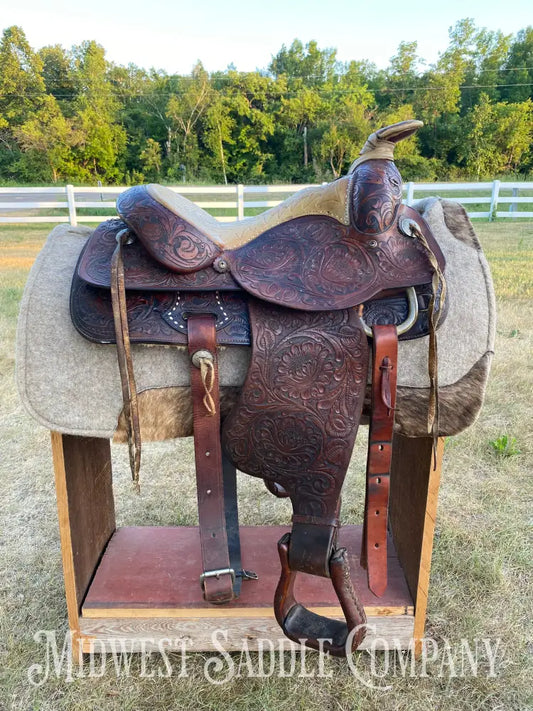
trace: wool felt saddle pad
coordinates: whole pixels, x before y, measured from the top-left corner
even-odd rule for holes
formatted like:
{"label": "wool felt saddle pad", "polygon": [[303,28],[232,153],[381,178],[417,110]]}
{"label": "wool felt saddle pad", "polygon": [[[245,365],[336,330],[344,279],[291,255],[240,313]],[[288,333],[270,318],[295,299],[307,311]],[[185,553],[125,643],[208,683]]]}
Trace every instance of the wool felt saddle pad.
{"label": "wool felt saddle pad", "polygon": [[[90,228],[60,225],[52,231],[31,270],[22,299],[17,333],[16,376],[20,397],[29,414],[46,428],[67,434],[105,438],[114,437],[123,405],[115,346],[90,343],[78,334],[71,323],[69,304],[71,280],[80,252],[91,232]],[[441,409],[439,433],[444,436],[455,434],[469,426],[476,419],[482,403],[493,350],[496,317],[494,293],[489,268],[471,224],[463,208],[456,203],[429,197],[414,206],[429,224],[446,258],[446,277],[450,301],[448,315],[438,332],[440,397]],[[426,436],[428,390],[427,359],[428,349],[426,337],[399,344],[398,389],[396,430],[407,436]],[[137,387],[142,396],[164,388],[188,401],[190,358],[185,348],[161,346],[134,345],[132,349]],[[243,383],[249,362],[249,348],[242,346],[221,347],[219,363],[221,391],[236,389]],[[176,426],[174,434],[189,434],[190,426]]]}

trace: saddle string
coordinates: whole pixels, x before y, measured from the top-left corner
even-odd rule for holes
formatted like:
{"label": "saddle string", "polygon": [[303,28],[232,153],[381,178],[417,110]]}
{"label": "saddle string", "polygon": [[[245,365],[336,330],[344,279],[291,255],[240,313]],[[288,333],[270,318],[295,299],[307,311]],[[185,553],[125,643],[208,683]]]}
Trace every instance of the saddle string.
{"label": "saddle string", "polygon": [[380,392],[382,401],[388,410],[388,416],[390,417],[392,411],[396,409],[392,404],[392,397],[390,381],[390,374],[394,366],[392,364],[390,359],[387,355],[383,360],[379,367],[381,373]]}
{"label": "saddle string", "polygon": [[209,416],[214,416],[216,413],[216,407],[215,402],[211,394],[213,389],[215,375],[214,370],[214,366],[212,358],[207,358],[203,357],[199,359],[200,361],[200,365],[201,377],[205,392],[203,399],[203,403]]}
{"label": "saddle string", "polygon": [[[432,434],[433,442],[433,459],[434,471],[437,466],[437,447],[439,427],[438,352],[437,331],[447,290],[445,277],[434,254],[425,237],[417,226],[411,222],[410,228],[412,236],[416,237],[426,252],[429,261],[433,269],[432,286],[432,292],[428,308],[429,328],[428,373],[430,385],[428,412],[428,434]],[[437,295],[439,299],[439,307],[437,310]]]}
{"label": "saddle string", "polygon": [[210,350],[205,349],[201,349],[194,352],[191,357],[192,364],[200,370],[201,380],[204,391],[204,395],[202,401],[209,417],[216,415],[216,404],[212,394],[214,388],[216,377],[214,357]]}
{"label": "saddle string", "polygon": [[141,457],[141,443],[139,409],[136,384],[134,374],[129,333],[122,247],[128,241],[128,230],[121,230],[117,235],[117,244],[111,260],[111,297],[116,337],[117,357],[120,374],[128,443],[129,458],[134,490],[140,494],[139,476]]}

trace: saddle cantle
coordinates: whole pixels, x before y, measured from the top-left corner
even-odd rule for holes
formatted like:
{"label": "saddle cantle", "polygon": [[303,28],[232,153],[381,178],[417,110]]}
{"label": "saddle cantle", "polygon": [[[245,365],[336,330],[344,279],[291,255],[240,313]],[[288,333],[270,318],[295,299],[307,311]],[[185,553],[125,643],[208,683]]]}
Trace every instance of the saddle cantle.
{"label": "saddle cantle", "polygon": [[[387,586],[386,536],[391,453],[396,399],[397,339],[430,335],[429,367],[431,387],[428,421],[434,433],[437,409],[436,328],[446,315],[444,257],[427,224],[416,211],[402,204],[402,180],[393,160],[394,144],[418,130],[422,122],[405,121],[372,133],[348,174],[330,185],[307,189],[262,215],[227,226],[165,187],[154,185],[137,186],[123,193],[116,203],[120,218],[98,226],[82,252],[71,287],[71,315],[76,328],[89,340],[117,344],[132,468],[137,478],[141,445],[130,342],[188,345],[190,357],[204,595],[209,602],[224,602],[235,597],[244,575],[228,530],[223,478],[235,467],[264,480],[271,492],[290,497],[294,511],[292,531],[278,543],[282,572],[274,603],[276,618],[287,636],[317,649],[325,637],[323,648],[340,656],[357,647],[364,637],[365,616],[351,583],[346,555],[337,545],[340,493],[361,418],[370,356],[367,336],[372,340],[372,377],[367,486],[361,562],[367,569],[370,589],[379,597]],[[217,345],[250,344],[253,350],[247,377],[235,407],[221,424],[218,391]],[[345,615],[344,623],[317,616],[295,601],[294,584],[298,571],[331,578]]]}

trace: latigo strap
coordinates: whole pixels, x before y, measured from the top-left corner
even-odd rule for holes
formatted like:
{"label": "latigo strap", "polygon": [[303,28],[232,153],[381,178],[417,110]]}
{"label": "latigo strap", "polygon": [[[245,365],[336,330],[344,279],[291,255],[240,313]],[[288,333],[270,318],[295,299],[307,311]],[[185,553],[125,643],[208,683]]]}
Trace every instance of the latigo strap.
{"label": "latigo strap", "polygon": [[383,595],[387,587],[387,530],[393,431],[396,400],[398,340],[395,326],[375,324],[372,328],[373,338],[372,383],[371,394],[371,413],[368,446],[365,511],[361,557],[361,565],[367,569],[369,589],[378,597]]}

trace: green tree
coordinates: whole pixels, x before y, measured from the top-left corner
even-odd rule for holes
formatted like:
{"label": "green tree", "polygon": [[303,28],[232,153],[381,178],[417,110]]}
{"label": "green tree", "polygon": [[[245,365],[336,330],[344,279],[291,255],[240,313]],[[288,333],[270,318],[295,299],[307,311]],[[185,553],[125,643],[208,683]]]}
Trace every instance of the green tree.
{"label": "green tree", "polygon": [[512,102],[522,102],[533,97],[533,26],[529,26],[519,31],[511,44],[508,55],[501,71],[500,81],[502,85],[500,92],[500,99]]}
{"label": "green tree", "polygon": [[276,116],[275,142],[277,177],[302,181],[327,178],[338,175],[350,164],[356,146],[363,140],[361,136],[369,126],[368,119],[369,108],[374,106],[375,100],[367,85],[368,64],[357,62],[342,64],[335,61],[335,53],[331,50],[324,50],[322,66],[328,67],[326,71],[315,70],[315,81],[308,83],[303,68],[306,57],[301,44],[293,44],[292,52],[281,52],[277,59],[287,60],[287,54],[293,63],[278,61],[272,64],[278,72],[282,67],[287,71],[279,76],[277,82],[281,89],[281,104]]}
{"label": "green tree", "polygon": [[19,127],[14,128],[15,137],[26,155],[17,166],[17,172],[31,180],[31,171],[37,172],[43,180],[50,180],[54,182],[68,177],[77,171],[73,162],[72,148],[80,144],[81,137],[72,120],[64,117],[54,97],[49,95],[44,97],[43,103],[38,112]]}
{"label": "green tree", "polygon": [[[328,119],[323,125],[324,131],[318,144],[316,153],[323,163],[322,170],[327,166],[334,179],[346,172],[351,162],[355,159],[371,130],[371,125],[367,114],[365,105],[352,96],[347,95],[335,102],[335,114]],[[326,174],[322,173],[321,177],[330,177]]]}
{"label": "green tree", "polygon": [[196,130],[199,126],[199,122],[209,106],[211,89],[209,76],[199,61],[193,69],[189,77],[182,77],[177,93],[171,96],[168,101],[165,114],[170,122],[173,138],[170,159],[170,175],[176,178],[176,168],[184,164],[188,174],[195,174],[198,168],[199,160],[198,138]]}
{"label": "green tree", "polygon": [[473,108],[468,117],[469,127],[466,160],[466,168],[478,178],[491,177],[505,171],[517,170],[522,160],[526,159],[533,139],[533,104],[530,99],[524,102],[511,104],[504,102],[492,103],[487,94],[482,94],[478,105]]}
{"label": "green tree", "polygon": [[140,156],[146,148],[148,137],[160,145],[162,159],[161,176],[163,173],[165,160],[170,153],[172,133],[171,121],[165,114],[168,97],[178,86],[178,77],[169,77],[166,73],[153,70],[146,71],[130,63],[127,67],[113,66],[108,70],[108,78],[112,87],[113,93],[119,104],[117,118],[126,131],[127,139],[126,148],[122,155],[128,180],[136,182],[144,169]]}
{"label": "green tree", "polygon": [[141,152],[139,157],[142,168],[146,177],[151,180],[154,181],[160,178],[162,165],[162,153],[160,144],[152,138],[148,138],[144,148]]}
{"label": "green tree", "polygon": [[352,62],[341,68],[331,91],[323,93],[323,112],[320,125],[322,132],[315,153],[321,162],[319,171],[315,161],[316,176],[322,179],[333,176],[335,178],[345,173],[351,163],[355,158],[372,129],[371,119],[375,108],[375,99],[366,82],[366,78],[359,63]]}
{"label": "green tree", "polygon": [[418,70],[420,62],[417,51],[418,48],[417,41],[411,42],[400,42],[398,47],[397,54],[392,57],[387,72],[387,90],[389,97],[391,107],[394,108],[410,102],[413,95],[413,91],[417,88],[420,80]]}
{"label": "green tree", "polygon": [[521,169],[522,164],[525,170],[531,163],[533,157],[531,149],[533,144],[533,102],[529,97],[526,101],[515,103],[500,102],[497,106],[497,120],[498,126],[497,135],[498,143],[504,159],[503,168],[504,172],[513,172]]}
{"label": "green tree", "polygon": [[318,120],[327,112],[327,108],[323,100],[317,91],[307,87],[303,87],[292,96],[287,97],[282,97],[279,115],[284,125],[301,136],[301,160],[304,167],[307,167],[309,163],[309,144],[308,133],[310,128],[316,126]]}
{"label": "green tree", "polygon": [[321,163],[317,178],[332,177],[336,178],[345,173],[351,163],[355,158],[372,129],[371,119],[374,102],[373,94],[368,90],[363,78],[355,65],[350,65],[347,71],[340,76],[334,89],[328,96],[321,124],[322,133],[315,152]]}
{"label": "green tree", "polygon": [[41,107],[46,88],[41,75],[42,65],[40,59],[32,50],[22,29],[15,25],[4,30],[0,44],[0,175],[9,178],[16,177],[16,166],[22,156],[14,134],[15,129],[22,124]]}
{"label": "green tree", "polygon": [[213,76],[213,88],[222,94],[229,109],[226,120],[226,137],[224,141],[227,179],[231,182],[260,182],[265,180],[268,174],[266,167],[272,156],[269,147],[269,141],[274,132],[275,122],[275,106],[279,106],[279,93],[277,83],[270,77],[262,75],[257,72],[238,72],[233,69]]}
{"label": "green tree", "polygon": [[69,52],[59,45],[45,46],[39,50],[38,54],[41,60],[43,68],[42,73],[47,94],[50,94],[55,97],[62,111],[65,116],[72,116],[72,106],[77,93],[72,57]]}
{"label": "green tree", "polygon": [[81,140],[76,149],[77,177],[83,180],[99,179],[114,182],[120,180],[123,175],[119,162],[126,144],[126,134],[123,127],[117,123],[119,104],[113,94],[112,86],[107,76],[107,65],[104,48],[91,40],[74,49],[75,65],[75,82],[77,89],[77,97],[73,106],[76,125],[81,134]]}
{"label": "green tree", "polygon": [[478,105],[474,107],[469,117],[470,130],[467,137],[469,142],[467,151],[466,164],[468,171],[478,179],[498,173],[503,166],[503,158],[499,152],[494,139],[497,130],[495,109],[487,94],[482,94]]}
{"label": "green tree", "polygon": [[357,143],[350,134],[349,125],[345,124],[332,124],[326,128],[319,143],[317,152],[322,161],[326,163],[335,179],[344,173],[343,167],[350,162],[352,156],[356,155],[357,149],[361,145]]}
{"label": "green tree", "polygon": [[507,57],[511,40],[511,35],[505,35],[500,31],[490,31],[484,28],[474,34],[474,47],[472,53],[472,58],[467,67],[464,79],[465,86],[462,90],[461,111],[463,115],[471,108],[479,102],[481,93],[485,93],[493,101],[497,101],[500,97],[500,91],[499,87],[501,71]]}
{"label": "green tree", "polygon": [[424,89],[416,92],[413,102],[417,116],[431,126],[435,125],[438,118],[445,114],[452,114],[460,112],[461,88],[468,69],[471,65],[475,44],[476,29],[473,20],[467,18],[458,22],[454,27],[449,30],[450,43],[447,49],[442,53],[437,62],[423,76],[421,80]]}
{"label": "green tree", "polygon": [[413,106],[416,118],[420,118],[427,124],[419,133],[421,152],[424,156],[445,163],[453,162],[461,148],[462,133],[460,115],[463,84],[468,71],[473,71],[477,31],[473,20],[467,18],[459,21],[449,31],[450,42],[446,50],[442,53],[437,62],[420,78],[421,88],[413,95]]}
{"label": "green tree", "polygon": [[12,127],[22,124],[42,103],[45,92],[45,85],[41,74],[42,70],[42,63],[39,57],[34,53],[29,44],[22,29],[16,25],[4,30],[0,44],[0,125]]}
{"label": "green tree", "polygon": [[284,44],[272,60],[269,66],[269,70],[276,79],[285,74],[290,89],[295,86],[318,87],[331,82],[334,78],[336,67],[336,48],[319,49],[316,41],[311,41],[304,46],[300,40],[295,39],[289,49]]}
{"label": "green tree", "polygon": [[204,141],[211,154],[216,176],[220,170],[224,184],[228,184],[227,169],[227,148],[234,144],[234,139],[232,133],[236,124],[236,119],[232,116],[231,105],[221,92],[213,91],[211,103],[206,112],[205,119]]}

